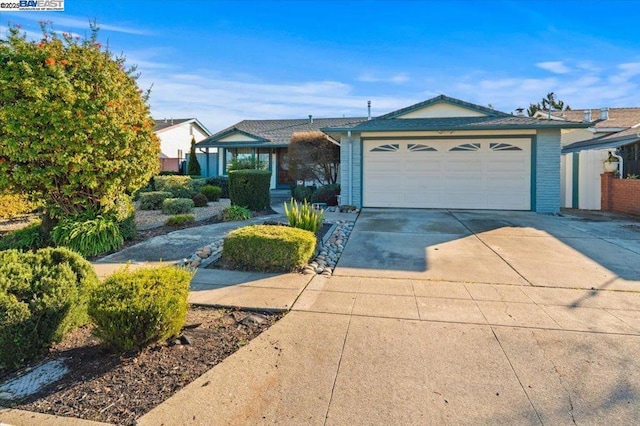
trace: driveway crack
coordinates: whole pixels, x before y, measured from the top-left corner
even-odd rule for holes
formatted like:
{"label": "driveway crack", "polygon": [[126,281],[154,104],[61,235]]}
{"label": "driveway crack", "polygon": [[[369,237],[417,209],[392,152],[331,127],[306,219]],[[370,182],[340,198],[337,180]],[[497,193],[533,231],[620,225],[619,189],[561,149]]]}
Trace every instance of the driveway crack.
{"label": "driveway crack", "polygon": [[564,391],[568,399],[570,408],[569,413],[571,417],[573,424],[577,425],[574,415],[574,407],[573,402],[570,391],[565,384],[562,378],[563,376],[558,367],[550,357],[548,357],[546,352],[544,348],[539,341],[535,334],[536,333],[531,332],[538,346],[542,352],[544,359],[551,363],[554,370],[558,376],[558,380]]}
{"label": "driveway crack", "polygon": [[324,421],[322,425],[326,425],[328,420],[330,408],[332,403],[340,370],[341,368],[343,357],[350,329],[351,324],[353,317],[353,310],[354,302],[349,316],[349,320],[343,342],[339,360],[338,365],[332,386],[330,397],[328,403]]}
{"label": "driveway crack", "polygon": [[540,423],[540,424],[544,424],[540,415],[540,414],[533,403],[514,367],[496,333],[494,327],[490,327],[495,339],[503,353],[512,371],[531,406],[535,413]]}

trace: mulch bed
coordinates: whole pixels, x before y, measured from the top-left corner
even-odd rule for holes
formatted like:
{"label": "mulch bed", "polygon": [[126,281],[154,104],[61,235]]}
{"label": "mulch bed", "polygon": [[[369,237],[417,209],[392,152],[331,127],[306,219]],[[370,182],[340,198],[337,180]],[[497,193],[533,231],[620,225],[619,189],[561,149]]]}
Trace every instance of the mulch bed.
{"label": "mulch bed", "polygon": [[66,376],[36,394],[16,403],[0,402],[18,409],[125,425],[132,425],[140,417],[243,346],[281,318],[284,314],[264,313],[255,313],[198,307],[191,307],[188,312],[186,326],[183,332],[192,344],[177,344],[169,342],[148,347],[138,353],[114,354],[105,350],[91,333],[91,326],[82,327],[71,333],[50,351],[47,360],[64,359],[70,371]]}

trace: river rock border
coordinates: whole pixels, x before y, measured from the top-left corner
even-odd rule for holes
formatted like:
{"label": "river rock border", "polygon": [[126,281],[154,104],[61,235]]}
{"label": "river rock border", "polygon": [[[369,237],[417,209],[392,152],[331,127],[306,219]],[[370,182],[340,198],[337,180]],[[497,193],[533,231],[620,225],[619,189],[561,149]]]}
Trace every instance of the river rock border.
{"label": "river rock border", "polygon": [[[331,276],[336,265],[343,251],[347,241],[354,227],[355,221],[336,221],[329,237],[325,239],[316,256],[303,269],[303,274],[321,274],[325,276]],[[221,238],[214,241],[210,244],[202,247],[189,257],[177,262],[177,265],[190,268],[206,267],[220,258],[222,253],[224,238]]]}

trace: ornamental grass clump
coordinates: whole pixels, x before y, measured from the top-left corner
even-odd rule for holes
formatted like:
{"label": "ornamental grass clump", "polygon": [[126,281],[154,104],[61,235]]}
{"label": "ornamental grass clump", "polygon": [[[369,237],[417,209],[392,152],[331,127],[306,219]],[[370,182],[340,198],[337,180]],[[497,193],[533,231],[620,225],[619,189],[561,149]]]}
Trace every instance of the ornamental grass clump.
{"label": "ornamental grass clump", "polygon": [[174,267],[164,267],[152,269],[142,269],[137,271],[121,270],[110,276],[92,292],[89,302],[88,314],[96,326],[94,333],[106,347],[119,351],[128,351],[142,348],[178,335],[186,320],[188,290],[192,274],[187,270]]}
{"label": "ornamental grass clump", "polygon": [[291,227],[297,228],[317,233],[322,226],[324,217],[324,210],[315,210],[306,200],[300,205],[296,200],[292,198],[289,203],[284,203],[285,214]]}

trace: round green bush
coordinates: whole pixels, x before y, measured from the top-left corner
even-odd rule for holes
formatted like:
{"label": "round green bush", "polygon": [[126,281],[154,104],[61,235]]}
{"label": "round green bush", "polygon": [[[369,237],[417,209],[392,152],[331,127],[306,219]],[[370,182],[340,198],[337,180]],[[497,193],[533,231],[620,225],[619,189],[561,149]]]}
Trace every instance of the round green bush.
{"label": "round green bush", "polygon": [[32,252],[20,252],[16,250],[0,251],[0,349],[0,370],[18,368],[28,361],[35,359],[45,354],[52,343],[60,341],[68,331],[87,322],[87,304],[89,293],[98,285],[98,279],[91,264],[76,253],[64,248],[47,248]]}
{"label": "round green bush", "polygon": [[317,239],[313,233],[305,230],[285,226],[265,225],[243,227],[231,232],[224,238],[223,253],[224,259],[232,266],[241,269],[269,272],[288,272],[305,264],[313,255]]}
{"label": "round green bush", "polygon": [[192,274],[187,270],[174,267],[163,267],[152,269],[142,269],[137,271],[121,270],[108,277],[101,286],[95,288],[91,295],[88,312],[95,325],[94,333],[107,347],[120,351],[128,351],[142,348],[148,345],[178,335],[185,322],[187,309],[187,298]]}
{"label": "round green bush", "polygon": [[224,176],[217,176],[211,177],[206,179],[206,184],[209,185],[220,187],[222,191],[220,198],[229,198],[229,181],[228,177]]}
{"label": "round green bush", "polygon": [[313,193],[314,189],[313,187],[303,186],[296,186],[294,189],[293,193],[293,197],[297,202],[309,201]]}
{"label": "round green bush", "polygon": [[193,202],[195,207],[205,207],[208,205],[208,201],[207,197],[204,194],[200,193],[193,196],[192,199]]}
{"label": "round green bush", "polygon": [[[158,176],[154,177],[154,182],[156,190],[170,192],[174,198],[190,198],[200,191],[194,190],[194,181],[196,181],[189,176],[176,175],[178,176]],[[202,181],[204,184],[204,179]]]}
{"label": "round green bush", "polygon": [[217,186],[211,185],[204,185],[201,190],[201,193],[204,194],[209,201],[214,202],[219,200],[221,196],[222,192],[222,188]]}
{"label": "round green bush", "polygon": [[139,193],[140,207],[141,210],[159,210],[162,208],[162,204],[164,200],[171,197],[173,195],[169,192],[165,191],[151,191],[147,192]]}
{"label": "round green bush", "polygon": [[311,203],[325,203],[329,206],[334,206],[338,205],[338,197],[340,194],[340,184],[331,184],[329,185],[325,185],[319,188],[312,194],[311,199]]}
{"label": "round green bush", "polygon": [[174,215],[179,214],[184,214],[189,213],[193,210],[194,206],[194,201],[189,198],[170,198],[164,200],[162,206],[162,210],[164,214]]}

